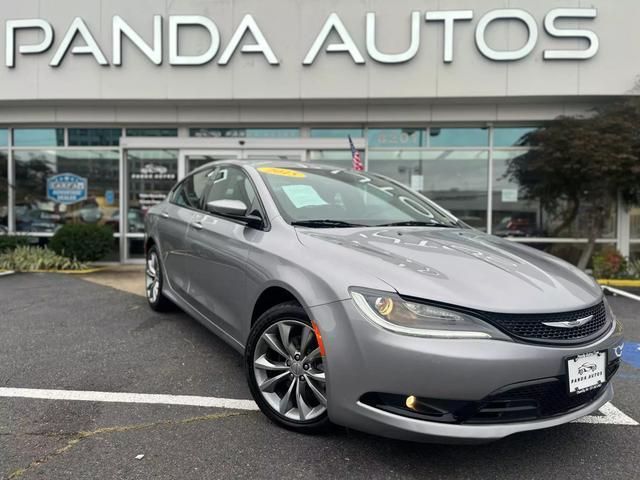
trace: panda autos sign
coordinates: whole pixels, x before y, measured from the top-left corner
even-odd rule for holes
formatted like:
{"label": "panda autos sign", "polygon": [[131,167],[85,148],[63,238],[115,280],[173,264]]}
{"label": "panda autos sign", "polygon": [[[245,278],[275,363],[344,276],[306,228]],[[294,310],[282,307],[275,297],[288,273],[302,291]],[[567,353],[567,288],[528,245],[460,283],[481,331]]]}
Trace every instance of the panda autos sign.
{"label": "panda autos sign", "polygon": [[67,205],[71,205],[86,200],[88,188],[88,180],[84,178],[71,173],[63,173],[47,178],[47,198],[57,203]]}
{"label": "panda autos sign", "polygon": [[[583,46],[566,49],[546,49],[543,53],[543,60],[586,60],[595,56],[599,49],[599,36],[589,28],[566,28],[567,20],[587,24],[597,18],[597,10],[593,8],[554,8],[542,18],[537,18],[525,10],[511,8],[479,12],[472,10],[410,11],[407,23],[409,27],[408,46],[403,52],[386,53],[378,42],[376,32],[379,15],[375,12],[363,12],[365,27],[365,48],[358,47],[353,33],[347,26],[338,12],[330,13],[322,26],[304,26],[308,30],[318,32],[313,42],[304,48],[305,56],[297,60],[305,66],[312,66],[321,52],[349,54],[355,64],[365,64],[368,58],[378,63],[397,64],[411,61],[418,55],[421,48],[421,28],[433,28],[434,23],[443,25],[442,62],[454,63],[454,44],[458,24],[475,22],[475,45],[482,56],[497,62],[518,61],[532,54],[542,35],[557,39],[580,41]],[[5,21],[5,66],[14,69],[19,55],[49,55],[48,62],[50,67],[59,67],[68,55],[91,55],[100,66],[123,66],[122,44],[124,38],[133,43],[153,64],[160,65],[167,59],[171,66],[208,64],[215,59],[219,66],[227,65],[237,51],[243,53],[262,54],[271,66],[280,66],[280,52],[273,48],[268,36],[264,34],[259,21],[251,13],[244,16],[228,40],[223,39],[215,19],[200,15],[170,15],[166,18],[158,14],[148,17],[153,29],[152,39],[144,38],[122,16],[114,15],[110,26],[111,40],[110,45],[101,44],[95,34],[98,29],[92,28],[82,17],[75,17],[65,31],[56,31],[50,22],[43,18],[9,19]],[[487,31],[493,23],[516,22],[525,26],[526,40],[515,49],[503,50],[490,46],[486,38]],[[182,55],[180,30],[196,26],[209,34],[205,50],[197,55]],[[36,43],[17,40],[17,33],[23,30],[39,31],[39,39]],[[245,35],[251,35],[256,43],[241,45]],[[110,61],[105,54],[109,46],[113,55]],[[81,37],[82,45],[74,45],[75,37]]]}

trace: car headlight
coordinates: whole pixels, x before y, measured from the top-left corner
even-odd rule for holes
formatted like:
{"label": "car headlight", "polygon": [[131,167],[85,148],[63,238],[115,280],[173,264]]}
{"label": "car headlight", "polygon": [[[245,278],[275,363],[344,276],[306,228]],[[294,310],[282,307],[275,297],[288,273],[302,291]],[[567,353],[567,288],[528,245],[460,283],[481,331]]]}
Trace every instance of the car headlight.
{"label": "car headlight", "polygon": [[369,320],[378,326],[396,333],[413,336],[452,339],[483,339],[492,338],[493,329],[486,323],[479,319],[467,314],[425,304],[406,301],[396,294],[356,288],[351,288],[350,293],[354,302],[363,315]]}

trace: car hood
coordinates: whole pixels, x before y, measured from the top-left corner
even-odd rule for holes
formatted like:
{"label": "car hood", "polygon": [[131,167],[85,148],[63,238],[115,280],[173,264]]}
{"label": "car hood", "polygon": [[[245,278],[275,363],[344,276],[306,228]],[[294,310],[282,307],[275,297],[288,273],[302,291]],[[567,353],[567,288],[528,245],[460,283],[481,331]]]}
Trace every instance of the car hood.
{"label": "car hood", "polygon": [[358,269],[380,279],[402,295],[492,312],[533,313],[570,311],[592,305],[602,298],[602,291],[593,279],[571,265],[557,258],[529,247],[468,229],[428,228],[296,229],[301,243],[311,249],[315,258],[326,262],[327,268],[340,268],[348,275],[348,269]]}

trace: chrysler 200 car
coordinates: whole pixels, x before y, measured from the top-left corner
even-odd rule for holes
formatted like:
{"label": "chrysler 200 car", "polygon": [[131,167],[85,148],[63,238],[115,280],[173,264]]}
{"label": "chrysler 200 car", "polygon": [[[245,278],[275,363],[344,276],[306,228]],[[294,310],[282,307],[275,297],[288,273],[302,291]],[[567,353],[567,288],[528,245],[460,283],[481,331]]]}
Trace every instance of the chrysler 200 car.
{"label": "chrysler 200 car", "polygon": [[[611,380],[620,362],[615,350],[622,342],[621,328],[596,282],[578,269],[545,253],[474,230],[423,196],[381,176],[312,164],[226,161],[202,166],[178,184],[163,202],[153,207],[146,218],[147,298],[152,309],[165,310],[175,303],[243,354],[251,393],[265,415],[282,426],[305,432],[321,430],[331,422],[375,434],[404,439],[449,442],[489,441],[519,432],[556,426],[592,413],[613,397]],[[585,363],[594,367],[583,376]]]}

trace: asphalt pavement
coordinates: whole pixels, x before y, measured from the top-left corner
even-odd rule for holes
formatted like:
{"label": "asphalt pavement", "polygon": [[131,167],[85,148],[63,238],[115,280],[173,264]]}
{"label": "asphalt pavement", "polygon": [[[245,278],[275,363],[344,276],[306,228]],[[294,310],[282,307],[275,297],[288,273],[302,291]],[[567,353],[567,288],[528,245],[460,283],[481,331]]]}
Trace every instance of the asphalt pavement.
{"label": "asphalt pavement", "polygon": [[[303,436],[274,426],[258,411],[157,404],[139,404],[0,397],[0,479],[175,478],[331,478],[514,479],[631,479],[640,477],[640,425],[574,423],[547,430],[521,434],[484,446],[456,446],[417,444],[384,439],[337,427],[320,436]],[[147,307],[144,298],[69,276],[32,274],[0,277],[0,387],[61,390],[186,395],[232,399],[250,399],[239,354],[182,312],[158,315]],[[640,369],[634,349],[640,341],[640,303],[620,297],[609,297],[616,315],[623,321],[628,345],[622,367],[614,382],[616,394],[613,404],[631,418],[640,421]]]}

